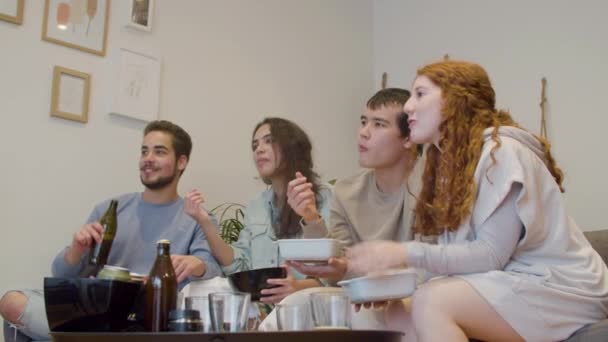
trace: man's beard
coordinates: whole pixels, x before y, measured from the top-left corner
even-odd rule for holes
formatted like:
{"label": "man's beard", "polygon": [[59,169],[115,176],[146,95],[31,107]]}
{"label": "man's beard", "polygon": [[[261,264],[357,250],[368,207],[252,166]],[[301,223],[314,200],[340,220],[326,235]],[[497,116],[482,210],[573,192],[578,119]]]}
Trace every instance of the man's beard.
{"label": "man's beard", "polygon": [[174,180],[177,176],[177,172],[174,172],[171,176],[163,177],[159,178],[159,179],[153,182],[146,183],[140,175],[140,179],[143,185],[147,188],[151,190],[157,190],[162,189],[166,187],[174,181]]}

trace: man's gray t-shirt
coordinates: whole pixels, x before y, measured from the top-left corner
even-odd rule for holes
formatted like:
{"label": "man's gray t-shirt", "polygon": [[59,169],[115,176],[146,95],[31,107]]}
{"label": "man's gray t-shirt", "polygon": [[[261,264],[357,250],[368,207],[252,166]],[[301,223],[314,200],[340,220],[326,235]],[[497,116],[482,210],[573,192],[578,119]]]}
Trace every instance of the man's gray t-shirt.
{"label": "man's gray t-shirt", "polygon": [[[206,272],[200,279],[208,279],[222,275],[221,269],[212,255],[207,241],[199,224],[184,212],[184,200],[180,197],[169,204],[152,204],[144,201],[141,193],[130,193],[118,197],[117,220],[117,232],[108,259],[108,264],[127,268],[132,272],[148,275],[156,256],[156,242],[161,239],[167,239],[171,241],[171,254],[178,255],[193,255],[204,261],[206,265]],[[84,255],[79,265],[72,266],[65,264],[64,257],[67,247],[57,255],[52,265],[52,275],[57,276],[76,276],[82,271],[88,256],[88,252]],[[110,200],[106,200],[95,207],[86,223],[98,222],[109,206]],[[188,280],[179,284],[180,289],[187,284]]]}

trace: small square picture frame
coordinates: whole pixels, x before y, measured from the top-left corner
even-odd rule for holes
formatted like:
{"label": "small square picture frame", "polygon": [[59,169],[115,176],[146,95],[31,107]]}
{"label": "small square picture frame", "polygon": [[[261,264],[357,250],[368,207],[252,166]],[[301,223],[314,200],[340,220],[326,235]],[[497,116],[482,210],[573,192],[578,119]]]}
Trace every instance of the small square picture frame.
{"label": "small square picture frame", "polygon": [[0,0],[0,20],[12,23],[18,25],[22,25],[23,21],[24,5],[24,0]]}
{"label": "small square picture frame", "polygon": [[88,123],[88,118],[91,82],[91,75],[83,72],[59,66],[55,66],[53,70],[52,90],[50,116],[84,123]]}
{"label": "small square picture frame", "polygon": [[128,27],[143,31],[150,32],[152,31],[152,22],[154,11],[154,4],[155,0],[128,0],[129,4],[128,9],[129,10],[128,14],[127,27]]}

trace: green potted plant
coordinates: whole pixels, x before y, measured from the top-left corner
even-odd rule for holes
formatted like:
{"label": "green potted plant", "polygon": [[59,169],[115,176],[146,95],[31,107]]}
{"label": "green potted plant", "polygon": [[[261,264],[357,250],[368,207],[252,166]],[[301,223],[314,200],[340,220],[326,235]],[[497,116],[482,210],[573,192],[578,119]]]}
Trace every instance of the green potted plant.
{"label": "green potted plant", "polygon": [[[219,222],[221,230],[220,233],[221,238],[227,243],[231,244],[237,241],[241,231],[244,227],[244,212],[245,206],[241,204],[232,202],[225,202],[213,208],[210,212],[215,215]],[[334,185],[337,179],[333,179],[327,182],[332,185]]]}
{"label": "green potted plant", "polygon": [[244,226],[244,206],[238,203],[228,202],[219,205],[209,211],[215,215],[219,222],[221,228],[220,235],[221,237],[226,243],[231,244],[237,241],[240,233]]}

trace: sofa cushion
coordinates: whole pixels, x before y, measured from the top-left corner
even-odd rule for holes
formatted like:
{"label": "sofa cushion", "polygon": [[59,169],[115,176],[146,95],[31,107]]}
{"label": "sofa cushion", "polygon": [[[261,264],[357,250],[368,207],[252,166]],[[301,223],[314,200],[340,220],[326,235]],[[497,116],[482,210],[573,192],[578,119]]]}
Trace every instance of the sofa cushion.
{"label": "sofa cushion", "polygon": [[606,319],[596,323],[588,325],[579,330],[564,342],[604,342],[608,341],[608,319]]}
{"label": "sofa cushion", "polygon": [[600,255],[606,264],[608,264],[608,229],[602,230],[583,232],[585,236],[592,246]]}

